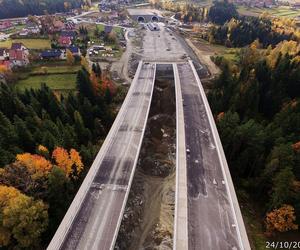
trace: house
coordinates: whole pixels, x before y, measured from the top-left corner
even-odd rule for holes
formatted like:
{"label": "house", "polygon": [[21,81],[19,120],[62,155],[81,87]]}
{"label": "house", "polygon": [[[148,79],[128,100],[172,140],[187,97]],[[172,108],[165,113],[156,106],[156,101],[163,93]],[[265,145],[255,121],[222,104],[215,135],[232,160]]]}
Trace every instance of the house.
{"label": "house", "polygon": [[4,22],[0,22],[0,31],[6,31],[10,30],[14,28],[13,24],[9,21],[2,21]]}
{"label": "house", "polygon": [[9,50],[5,48],[0,48],[0,63],[1,61],[5,61],[9,60]]}
{"label": "house", "polygon": [[60,36],[58,40],[58,42],[59,46],[64,47],[69,47],[72,43],[72,41],[70,37]]}
{"label": "house", "polygon": [[4,41],[8,39],[9,35],[2,33],[0,33],[0,41]]}
{"label": "house", "polygon": [[74,30],[75,28],[75,23],[72,21],[67,21],[65,24],[65,28],[64,26],[65,30]]}
{"label": "house", "polygon": [[20,31],[19,34],[21,36],[28,36],[29,34],[28,30],[24,29]]}
{"label": "house", "polygon": [[40,33],[40,29],[39,25],[33,22],[29,22],[26,24],[26,28],[24,30],[28,31],[29,34],[38,34]]}
{"label": "house", "polygon": [[81,52],[79,48],[76,46],[71,46],[67,48],[69,51],[70,49],[70,51],[73,55],[74,56],[81,56]]}
{"label": "house", "polygon": [[9,51],[9,60],[13,67],[14,66],[24,66],[28,64],[29,62],[29,50],[21,43],[12,43],[11,47]]}
{"label": "house", "polygon": [[71,40],[73,40],[77,37],[78,33],[76,31],[70,30],[64,30],[62,31],[61,31],[60,35],[63,37],[70,37]]}
{"label": "house", "polygon": [[113,28],[113,26],[107,25],[105,25],[104,29],[104,33],[107,35],[112,32]]}
{"label": "house", "polygon": [[54,20],[53,23],[53,31],[62,31],[60,30],[64,29],[65,26],[63,22],[59,20]]}
{"label": "house", "polygon": [[40,55],[41,59],[45,60],[56,59],[63,59],[63,54],[61,50],[56,50],[52,49],[54,50],[49,50],[43,51]]}
{"label": "house", "polygon": [[299,9],[300,9],[300,2],[296,2],[292,4],[292,8],[296,10]]}

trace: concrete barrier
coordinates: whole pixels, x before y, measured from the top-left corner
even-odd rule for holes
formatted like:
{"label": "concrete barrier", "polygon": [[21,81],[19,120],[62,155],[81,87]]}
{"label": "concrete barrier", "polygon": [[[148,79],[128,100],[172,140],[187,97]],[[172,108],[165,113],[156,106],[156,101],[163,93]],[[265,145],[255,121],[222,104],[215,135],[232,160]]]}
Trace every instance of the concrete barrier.
{"label": "concrete barrier", "polygon": [[173,245],[173,249],[184,250],[188,249],[188,223],[187,192],[187,173],[186,158],[185,135],[184,119],[183,110],[183,104],[182,99],[181,88],[177,66],[174,62],[173,66],[175,85],[176,107],[176,177],[175,200],[175,209],[174,228]]}

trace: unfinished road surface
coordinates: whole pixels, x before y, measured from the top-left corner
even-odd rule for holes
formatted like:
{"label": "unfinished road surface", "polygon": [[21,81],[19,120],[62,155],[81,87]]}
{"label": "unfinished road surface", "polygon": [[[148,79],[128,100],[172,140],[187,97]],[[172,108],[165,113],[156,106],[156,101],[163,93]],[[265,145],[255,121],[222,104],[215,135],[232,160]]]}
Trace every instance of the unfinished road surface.
{"label": "unfinished road surface", "polygon": [[[183,113],[185,130],[187,186],[187,244],[189,250],[207,249],[222,250],[227,250],[248,249],[248,240],[245,234],[244,225],[240,215],[240,212],[235,195],[234,189],[229,189],[228,183],[231,179],[228,174],[230,172],[225,172],[219,150],[223,146],[216,139],[215,133],[206,106],[204,98],[205,93],[201,93],[196,73],[189,62],[185,63],[178,63],[177,66],[181,89],[183,106]],[[245,245],[242,240],[241,233],[245,238]]]}
{"label": "unfinished road surface", "polygon": [[[73,249],[103,250],[110,249],[114,245],[127,199],[145,128],[151,101],[155,76],[155,64],[140,64],[129,92],[115,122],[90,171],[94,171],[94,174],[89,173],[86,178],[91,178],[89,184],[84,183],[75,198],[64,219],[47,249],[52,249],[75,250]],[[79,203],[78,209],[76,209],[75,203]],[[78,198],[81,194],[82,201]]]}

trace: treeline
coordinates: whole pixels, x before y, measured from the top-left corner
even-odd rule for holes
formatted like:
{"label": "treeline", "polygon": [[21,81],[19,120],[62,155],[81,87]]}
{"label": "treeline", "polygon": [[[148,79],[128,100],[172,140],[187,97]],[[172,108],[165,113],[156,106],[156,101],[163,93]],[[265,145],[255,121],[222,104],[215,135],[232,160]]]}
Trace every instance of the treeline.
{"label": "treeline", "polygon": [[249,17],[241,17],[238,19],[232,19],[221,26],[213,26],[210,31],[208,38],[210,42],[224,45],[228,47],[242,47],[247,45],[251,43],[257,39],[262,43],[263,47],[267,47],[269,45],[275,45],[282,41],[287,40],[297,40],[293,33],[285,33],[284,31],[280,33],[275,31],[272,26],[272,22],[269,18]]}
{"label": "treeline", "polygon": [[209,10],[208,16],[210,21],[217,24],[222,25],[226,22],[231,20],[233,18],[238,18],[239,15],[234,4],[232,3],[230,3],[226,0],[224,1],[214,1],[214,3]]}
{"label": "treeline", "polygon": [[224,45],[228,47],[242,47],[247,45],[258,39],[264,47],[271,45],[275,45],[284,40],[295,40],[297,39],[294,33],[284,27],[278,28],[278,26],[273,25],[272,19],[267,16],[256,17],[248,16],[239,16],[234,5],[225,1],[216,1],[209,11],[209,20],[217,25],[213,26],[210,30],[207,38],[210,42]]}
{"label": "treeline", "polygon": [[53,91],[43,84],[40,89],[36,90],[28,89],[23,92],[18,92],[13,88],[3,83],[0,87],[0,131],[1,135],[0,142],[0,166],[10,163],[14,159],[16,154],[23,152],[34,152],[37,145],[41,144],[45,146],[50,150],[53,150],[55,146],[62,146],[66,148],[74,148],[80,150],[87,162],[90,162],[93,158],[88,149],[91,145],[96,143],[98,139],[105,136],[113,121],[113,114],[109,106],[112,98],[108,88],[102,96],[96,96],[87,71],[83,69],[78,73],[77,82],[80,91],[78,96],[72,93],[65,97],[62,95],[60,101]]}
{"label": "treeline", "polygon": [[[294,223],[294,208],[298,225],[300,221],[300,95],[300,67],[299,46],[297,42],[287,41],[278,44],[273,50],[270,46],[267,50],[258,49],[259,45],[257,41],[241,51],[238,69],[225,61],[219,60],[222,69],[222,73],[215,83],[214,88],[209,95],[210,104],[216,116],[216,121],[231,172],[236,184],[239,188],[247,191],[254,199],[262,204],[265,212],[269,212],[266,221],[268,230],[285,231],[298,228]],[[278,215],[284,212],[288,212],[287,217]]]}
{"label": "treeline", "polygon": [[30,15],[42,15],[46,13],[52,14],[58,12],[65,12],[70,10],[73,8],[79,8],[86,1],[82,0],[25,0],[21,1],[17,0],[4,0],[0,2],[0,19],[5,18],[22,17]]}
{"label": "treeline", "polygon": [[187,4],[180,8],[178,9],[180,10],[176,10],[176,14],[173,17],[185,23],[194,22],[202,22],[206,20],[207,16],[207,8],[203,7],[200,7],[196,5],[191,4]]}
{"label": "treeline", "polygon": [[90,70],[87,62],[83,57],[82,62],[82,68],[77,75],[77,92],[66,95],[58,95],[43,83],[38,90],[28,89],[23,92],[17,91],[12,85],[0,84],[0,204],[0,229],[1,233],[0,246],[15,249],[23,248],[30,249],[44,249],[51,238],[67,209],[106,135],[112,124],[115,116],[115,107],[123,98],[119,90],[110,79],[109,73],[101,70],[100,66],[96,63]]}

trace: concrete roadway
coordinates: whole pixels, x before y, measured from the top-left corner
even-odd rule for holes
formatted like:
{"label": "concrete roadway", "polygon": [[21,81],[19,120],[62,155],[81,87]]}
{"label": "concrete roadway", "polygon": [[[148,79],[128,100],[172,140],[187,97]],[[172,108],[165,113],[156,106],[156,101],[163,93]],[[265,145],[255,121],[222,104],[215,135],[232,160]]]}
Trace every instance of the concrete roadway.
{"label": "concrete roadway", "polygon": [[155,64],[143,64],[139,75],[131,90],[129,98],[123,109],[122,116],[117,125],[114,134],[109,140],[106,152],[99,166],[92,183],[74,220],[60,248],[64,250],[71,249],[103,250],[110,249],[113,245],[119,228],[131,183],[147,119],[152,96],[155,73]]}
{"label": "concrete roadway", "polygon": [[205,108],[201,93],[192,69],[188,63],[177,64],[183,100],[183,108],[185,128],[185,132],[187,172],[187,186],[188,198],[187,202],[188,224],[188,250],[204,249],[225,250],[241,249],[239,238],[239,233],[237,229],[235,214],[231,206],[230,201],[225,182],[216,146]]}

